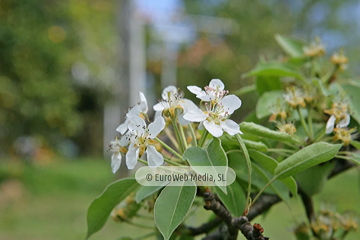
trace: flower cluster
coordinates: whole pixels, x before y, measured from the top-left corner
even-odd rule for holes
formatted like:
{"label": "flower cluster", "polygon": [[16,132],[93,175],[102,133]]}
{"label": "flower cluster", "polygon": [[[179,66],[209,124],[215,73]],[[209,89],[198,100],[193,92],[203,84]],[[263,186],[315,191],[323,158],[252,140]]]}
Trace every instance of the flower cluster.
{"label": "flower cluster", "polygon": [[[165,118],[173,122],[173,130],[176,138],[180,143],[173,142],[175,146],[187,146],[187,143],[183,126],[196,122],[200,123],[198,129],[204,128],[215,137],[220,137],[224,131],[231,135],[241,133],[239,126],[237,123],[229,119],[230,115],[241,106],[241,101],[236,95],[228,95],[229,91],[224,90],[224,85],[222,81],[218,79],[214,79],[203,90],[196,86],[188,86],[188,90],[196,95],[196,97],[202,100],[203,105],[199,107],[189,100],[184,98],[184,94],[174,86],[169,86],[164,89],[162,93],[162,98],[158,103],[153,106],[155,113],[155,120],[151,123],[147,124],[148,117],[147,114],[148,109],[146,97],[140,91],[140,102],[129,110],[126,115],[125,121],[116,129],[122,136],[110,142],[110,151],[114,153],[111,158],[111,166],[113,174],[119,169],[123,155],[126,159],[126,164],[128,169],[133,169],[141,157],[146,155],[147,164],[151,167],[156,167],[164,164],[164,156],[165,152],[158,151],[155,146],[161,144],[168,150],[180,158],[182,156],[156,137],[166,128],[166,123]],[[171,135],[169,135],[170,130],[165,132],[171,140],[176,139]],[[188,137],[196,141],[196,134]],[[182,148],[177,150],[181,153],[187,149]]]}

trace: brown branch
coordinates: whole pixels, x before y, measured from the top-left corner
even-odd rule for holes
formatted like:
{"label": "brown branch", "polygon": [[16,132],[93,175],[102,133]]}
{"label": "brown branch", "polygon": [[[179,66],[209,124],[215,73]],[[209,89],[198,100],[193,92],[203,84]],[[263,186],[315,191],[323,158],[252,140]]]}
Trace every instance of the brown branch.
{"label": "brown branch", "polygon": [[190,227],[186,227],[190,230],[190,234],[193,236],[194,236],[210,232],[211,230],[220,225],[223,221],[218,217],[216,217],[216,218],[196,228]]}
{"label": "brown branch", "polygon": [[263,229],[260,224],[256,224],[252,225],[251,224],[246,216],[236,217],[232,217],[230,212],[216,199],[216,195],[208,190],[202,194],[205,200],[205,204],[204,209],[213,211],[226,225],[228,229],[227,234],[227,239],[237,239],[238,231],[239,229],[245,237],[249,240],[268,240],[269,238],[263,236],[262,234],[264,230]]}

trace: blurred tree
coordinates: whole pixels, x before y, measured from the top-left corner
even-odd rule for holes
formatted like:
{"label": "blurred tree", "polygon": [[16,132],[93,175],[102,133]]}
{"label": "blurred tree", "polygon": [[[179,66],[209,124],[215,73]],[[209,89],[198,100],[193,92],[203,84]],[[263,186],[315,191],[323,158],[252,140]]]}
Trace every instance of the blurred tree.
{"label": "blurred tree", "polygon": [[77,140],[83,150],[93,151],[102,147],[101,134],[102,109],[101,105],[108,95],[107,93],[116,77],[114,56],[118,53],[116,41],[115,17],[112,1],[47,1],[5,0],[0,3],[0,129],[1,152],[8,153],[9,147],[16,138],[22,135],[32,135],[53,146],[59,143],[63,138],[71,138]]}

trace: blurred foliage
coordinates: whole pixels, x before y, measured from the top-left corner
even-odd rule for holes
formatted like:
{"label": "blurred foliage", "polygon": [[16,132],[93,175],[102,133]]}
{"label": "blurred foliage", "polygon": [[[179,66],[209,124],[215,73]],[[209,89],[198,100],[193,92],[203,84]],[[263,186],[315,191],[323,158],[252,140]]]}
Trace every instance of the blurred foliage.
{"label": "blurred foliage", "polygon": [[95,145],[101,146],[101,131],[94,130],[90,135],[88,130],[93,128],[90,124],[95,123],[101,126],[101,106],[115,77],[116,33],[113,28],[115,24],[112,1],[47,1],[5,0],[0,2],[0,107],[0,139],[3,152],[8,153],[10,145],[18,136],[27,135],[34,136],[44,144],[57,145],[63,138],[82,139],[86,139],[84,147],[90,145],[89,150]]}

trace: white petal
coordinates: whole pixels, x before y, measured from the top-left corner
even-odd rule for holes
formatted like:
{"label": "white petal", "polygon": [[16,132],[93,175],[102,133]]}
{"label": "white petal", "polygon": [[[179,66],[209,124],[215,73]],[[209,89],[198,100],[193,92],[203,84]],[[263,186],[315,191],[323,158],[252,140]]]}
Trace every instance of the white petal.
{"label": "white petal", "polygon": [[129,119],[130,123],[128,127],[130,131],[131,131],[137,135],[139,136],[140,135],[144,133],[145,133],[146,125],[145,121],[140,117],[138,116],[134,116],[130,118]]}
{"label": "white petal", "polygon": [[125,135],[121,137],[119,143],[119,145],[125,147],[123,146],[127,146],[130,142],[130,137],[127,135]]}
{"label": "white petal", "polygon": [[240,129],[239,125],[235,122],[229,119],[226,120],[221,122],[220,124],[224,131],[226,131],[228,134],[233,135],[237,134],[238,133],[243,133],[240,130]]}
{"label": "white petal", "polygon": [[218,89],[220,90],[224,90],[224,86],[223,82],[219,79],[212,79],[209,84],[209,88],[210,87],[214,89],[220,88]]}
{"label": "white petal", "polygon": [[124,123],[118,126],[118,128],[116,128],[116,131],[120,132],[118,133],[124,134],[128,129],[128,127],[130,122],[127,118]]}
{"label": "white petal", "polygon": [[185,125],[189,124],[189,121],[185,119],[184,120],[184,115],[186,114],[181,113],[183,114],[179,114],[178,117],[178,121],[181,125]]}
{"label": "white petal", "polygon": [[153,106],[154,111],[163,111],[165,109],[163,104],[161,102],[156,104]]}
{"label": "white petal", "polygon": [[115,174],[120,167],[121,163],[121,159],[122,157],[120,153],[114,153],[111,157],[111,164],[112,172]]}
{"label": "white petal", "polygon": [[331,115],[331,116],[328,120],[326,126],[326,134],[329,134],[333,132],[334,126],[336,119],[337,118],[333,115]]}
{"label": "white petal", "polygon": [[187,113],[183,116],[184,118],[185,119],[192,122],[199,122],[203,121],[207,118],[207,114],[204,113],[204,112],[197,108],[196,110],[192,110]]}
{"label": "white petal", "polygon": [[206,120],[206,121],[203,122],[204,126],[209,133],[215,137],[220,137],[223,133],[222,127],[221,126],[214,123],[215,122],[210,122]]}
{"label": "white petal", "polygon": [[175,96],[173,95],[177,94],[178,91],[176,87],[174,86],[169,86],[165,88],[162,93],[162,97],[164,100],[168,100],[169,96],[168,98],[169,95],[168,94],[170,91],[170,96]]}
{"label": "white petal", "polygon": [[128,168],[129,169],[133,169],[135,166],[137,162],[139,155],[139,148],[134,146],[134,144],[131,144],[129,147],[128,151],[126,155],[126,164]]}
{"label": "white petal", "polygon": [[192,110],[194,110],[198,109],[197,105],[195,103],[188,99],[183,99],[180,101],[180,105],[184,108],[184,113],[186,113]]}
{"label": "white petal", "polygon": [[148,109],[147,100],[145,96],[141,91],[140,94],[140,102],[141,100],[140,104],[141,112],[146,113],[147,113]]}
{"label": "white petal", "polygon": [[203,91],[200,87],[194,86],[188,86],[187,88],[190,92],[195,94],[198,95],[203,93]]}
{"label": "white petal", "polygon": [[150,124],[149,124],[148,128],[149,132],[149,136],[152,140],[154,138],[164,129],[165,125],[165,121],[163,117],[159,116]]}
{"label": "white petal", "polygon": [[146,153],[147,151],[147,156],[148,166],[154,168],[159,166],[163,164],[164,160],[163,156],[158,152],[154,146],[148,145],[147,148]]}
{"label": "white petal", "polygon": [[228,95],[221,99],[220,104],[222,104],[224,108],[224,110],[228,112],[228,114],[232,114],[236,109],[240,108],[240,107],[242,103],[240,99],[237,96],[233,95]]}
{"label": "white petal", "polygon": [[350,121],[350,116],[348,113],[345,118],[346,119],[343,119],[336,125],[340,128],[347,127],[349,125]]}
{"label": "white petal", "polygon": [[130,118],[134,116],[139,116],[141,112],[141,107],[138,105],[136,105],[130,109],[126,115],[127,118]]}
{"label": "white petal", "polygon": [[216,97],[215,96],[207,95],[201,95],[203,96],[197,95],[197,97],[203,101],[208,102],[215,99]]}

